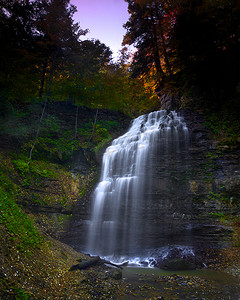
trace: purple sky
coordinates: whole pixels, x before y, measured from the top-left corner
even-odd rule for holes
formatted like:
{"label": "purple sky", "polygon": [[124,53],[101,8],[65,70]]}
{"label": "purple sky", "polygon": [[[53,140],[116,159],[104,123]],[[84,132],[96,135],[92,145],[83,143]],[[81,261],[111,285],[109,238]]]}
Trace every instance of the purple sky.
{"label": "purple sky", "polygon": [[122,25],[128,20],[129,16],[127,9],[127,3],[123,0],[71,0],[71,3],[77,7],[78,12],[74,14],[74,18],[76,22],[79,22],[82,29],[86,29],[88,28],[90,32],[86,36],[86,38],[91,39],[91,38],[98,39],[107,46],[109,46],[113,53],[113,57],[117,58],[118,52],[121,48],[121,44],[125,33],[125,30]]}

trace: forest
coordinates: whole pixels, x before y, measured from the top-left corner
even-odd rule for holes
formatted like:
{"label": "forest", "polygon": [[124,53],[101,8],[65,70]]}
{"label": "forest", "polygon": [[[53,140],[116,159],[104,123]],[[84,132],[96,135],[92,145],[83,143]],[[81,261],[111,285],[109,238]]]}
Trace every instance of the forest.
{"label": "forest", "polygon": [[[118,60],[113,60],[111,49],[98,39],[83,39],[89,29],[82,28],[74,19],[77,8],[68,0],[0,0],[0,208],[0,253],[4,253],[0,270],[0,299],[43,299],[48,288],[59,297],[63,295],[57,289],[57,285],[63,284],[56,273],[61,271],[64,279],[72,282],[65,299],[72,299],[73,283],[77,276],[69,278],[65,265],[70,266],[77,255],[51,239],[48,235],[56,230],[52,237],[57,238],[71,212],[77,199],[85,197],[98,177],[98,169],[94,157],[104,146],[126,129],[131,119],[161,108],[161,97],[165,95],[174,96],[176,100],[174,109],[192,110],[202,115],[208,129],[221,146],[230,149],[239,149],[240,138],[240,0],[122,0],[128,3],[129,20],[123,25],[126,30]],[[91,273],[78,279],[78,284],[85,286],[77,291],[82,295],[79,299],[109,299],[119,288],[119,284],[112,283],[112,289],[108,290],[106,282],[102,283],[94,291]],[[73,178],[70,171],[71,160],[77,151],[82,153],[86,162],[90,166],[87,172]],[[40,206],[63,212],[57,221],[52,221],[34,213]],[[46,268],[41,271],[37,293],[34,295],[36,265],[40,263],[38,259],[43,259]],[[46,277],[56,282],[49,287],[43,283]],[[20,269],[27,283],[23,285],[22,279],[16,275]],[[49,195],[42,195],[39,190],[49,189]],[[53,267],[47,267],[46,254]],[[134,51],[130,51],[130,46],[134,46]]]}
{"label": "forest", "polygon": [[[240,32],[239,26],[240,4],[236,1],[158,1],[127,1],[130,18],[124,25],[126,32],[123,41],[123,46],[117,62],[111,59],[111,50],[99,40],[80,40],[89,29],[82,29],[79,24],[74,22],[73,16],[77,9],[67,1],[44,1],[1,1],[1,60],[0,77],[2,118],[7,121],[0,130],[10,131],[14,122],[20,122],[26,131],[26,124],[22,124],[21,111],[25,105],[44,105],[48,101],[70,101],[79,107],[87,107],[95,109],[103,108],[122,112],[132,117],[157,108],[159,103],[158,97],[167,93],[178,95],[180,107],[191,107],[209,114],[218,111],[224,121],[228,123],[230,116],[234,122],[237,118],[236,114],[239,109],[239,38]],[[136,51],[132,54],[128,50],[128,45],[134,45]],[[29,132],[23,133],[31,135],[30,131],[35,129],[28,126]]]}

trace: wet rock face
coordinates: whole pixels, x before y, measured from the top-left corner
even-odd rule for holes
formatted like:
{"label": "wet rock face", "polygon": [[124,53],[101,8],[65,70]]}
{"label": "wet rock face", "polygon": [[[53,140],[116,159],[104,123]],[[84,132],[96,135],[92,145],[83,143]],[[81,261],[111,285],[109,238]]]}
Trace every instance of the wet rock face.
{"label": "wet rock face", "polygon": [[182,110],[180,112],[188,126],[189,132],[189,145],[188,150],[181,149],[180,153],[176,153],[171,156],[164,157],[164,153],[160,151],[156,153],[152,160],[151,168],[153,173],[153,179],[151,192],[145,196],[148,198],[148,204],[146,208],[146,215],[151,215],[152,221],[156,226],[156,233],[160,226],[164,235],[160,239],[160,243],[193,244],[193,245],[210,244],[214,245],[219,243],[223,245],[228,242],[231,236],[232,232],[230,228],[221,228],[215,225],[215,221],[213,217],[226,213],[233,214],[238,212],[240,193],[240,150],[231,151],[225,148],[221,149],[216,147],[217,143],[211,136],[204,124],[204,120],[202,116],[189,110]]}
{"label": "wet rock face", "polygon": [[234,211],[234,205],[235,205],[240,196],[240,149],[231,150],[226,146],[218,147],[218,142],[211,137],[210,133],[205,126],[203,118],[198,114],[188,111],[182,111],[183,115],[188,125],[190,142],[189,154],[191,167],[193,171],[189,183],[189,191],[193,198],[200,200],[204,203],[204,208],[209,208],[213,205],[212,210],[228,210],[230,205]]}
{"label": "wet rock face", "polygon": [[176,110],[178,107],[177,103],[179,102],[178,100],[178,96],[169,94],[162,94],[164,95],[160,95],[159,101],[160,103],[161,109],[172,110]]}
{"label": "wet rock face", "polygon": [[[143,214],[141,217],[144,222],[145,235],[144,241],[139,241],[139,243],[145,242],[150,243],[152,248],[156,248],[168,245],[182,245],[198,247],[223,246],[228,244],[232,233],[231,229],[222,227],[217,224],[212,216],[223,213],[237,213],[237,206],[234,206],[239,202],[240,180],[240,153],[239,149],[234,151],[224,148],[219,150],[216,146],[217,142],[213,140],[208,130],[205,126],[203,117],[199,114],[193,112],[189,110],[181,110],[180,113],[183,116],[188,128],[189,137],[188,148],[181,147],[171,155],[159,147],[149,161],[148,168],[152,173],[152,179],[151,188],[145,192],[145,205],[142,210]],[[81,210],[81,218],[76,212],[75,220],[73,226],[72,236],[68,236],[65,241],[78,248],[82,241],[74,232],[84,231],[86,227],[85,225],[89,219],[89,215],[83,213],[82,209],[79,205],[79,213]]]}

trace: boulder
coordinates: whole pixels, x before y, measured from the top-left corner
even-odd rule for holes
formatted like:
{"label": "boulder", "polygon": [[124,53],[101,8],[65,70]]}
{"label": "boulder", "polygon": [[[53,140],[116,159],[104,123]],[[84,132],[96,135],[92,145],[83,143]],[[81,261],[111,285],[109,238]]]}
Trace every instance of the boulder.
{"label": "boulder", "polygon": [[175,258],[177,259],[172,259],[166,260],[160,265],[160,269],[166,270],[169,271],[177,271],[188,270],[192,270],[196,269],[196,266],[192,263],[186,260],[187,259],[179,258]]}

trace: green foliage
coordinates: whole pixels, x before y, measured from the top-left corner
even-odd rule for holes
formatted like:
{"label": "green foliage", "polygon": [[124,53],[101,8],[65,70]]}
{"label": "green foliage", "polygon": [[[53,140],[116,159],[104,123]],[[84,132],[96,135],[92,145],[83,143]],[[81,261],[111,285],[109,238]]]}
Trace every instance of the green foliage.
{"label": "green foliage", "polygon": [[[146,83],[146,79],[142,78],[135,79],[131,78],[130,70],[126,71],[121,67],[117,65],[111,65],[106,70],[83,77],[76,76],[76,78],[71,77],[64,79],[60,86],[56,91],[55,97],[59,92],[61,98],[64,94],[66,99],[68,97],[74,98],[76,103],[79,105],[83,105],[90,108],[103,108],[116,111],[120,111],[132,117],[153,109],[157,104],[158,100],[154,92],[153,83]],[[62,88],[64,88],[65,92],[61,93]]]}
{"label": "green foliage", "polygon": [[209,215],[216,218],[223,218],[226,216],[221,212],[210,212]]}
{"label": "green foliage", "polygon": [[73,131],[65,131],[62,135],[56,139],[57,138],[47,137],[39,137],[37,141],[37,143],[35,147],[37,152],[41,155],[41,153],[45,153],[43,152],[49,153],[52,158],[57,157],[61,160],[65,158],[70,156],[73,152],[75,150],[79,149],[81,146],[81,141],[75,140],[74,138]]}
{"label": "green foliage", "polygon": [[[1,88],[0,97],[1,103],[5,103],[3,124],[0,124],[0,131],[23,140],[33,139],[38,128],[40,114],[37,115],[30,111],[25,111],[24,103],[34,103],[36,99],[40,100],[63,101],[70,99],[79,105],[83,105],[92,108],[103,108],[123,112],[128,115],[135,116],[155,108],[157,103],[157,98],[154,94],[153,81],[148,86],[144,78],[132,79],[129,65],[112,64],[111,59],[111,52],[109,48],[98,40],[88,40],[80,41],[78,36],[86,34],[87,30],[81,30],[78,24],[73,24],[72,16],[76,9],[68,1],[52,0],[54,1],[36,1],[4,2],[0,5],[3,12],[0,17],[0,21],[3,26],[3,34],[0,39],[3,45],[0,50],[0,56],[3,68],[0,73],[0,82]],[[61,124],[52,116],[44,115],[39,136],[52,139],[53,135],[60,132]],[[36,141],[46,151],[55,153],[70,153],[69,148],[77,148],[69,140],[65,150],[59,145],[50,145],[53,141]],[[101,131],[101,136],[106,140],[106,134]]]}
{"label": "green foliage", "polygon": [[[94,128],[93,129],[94,123],[85,121],[80,124],[77,129],[77,137],[75,137],[76,133],[74,127],[59,119],[53,114],[45,113],[44,116],[37,139],[34,138],[39,124],[39,117],[41,114],[41,106],[39,102],[37,103],[25,104],[20,107],[14,104],[9,103],[10,107],[7,106],[4,117],[0,123],[0,129],[2,130],[2,134],[9,135],[18,140],[18,141],[22,146],[21,150],[27,157],[34,143],[33,157],[40,159],[58,161],[63,161],[71,157],[74,151],[84,148],[92,147],[93,148],[104,140],[111,140],[110,131],[117,131],[120,127],[120,123],[117,121],[97,120]],[[19,160],[14,162],[16,169],[23,174],[32,171],[33,166],[29,166],[29,161],[25,161],[25,157],[22,161],[18,159]],[[40,176],[49,176],[43,172],[41,172]]]}
{"label": "green foliage", "polygon": [[227,223],[231,222],[232,224],[233,220],[233,217],[226,214],[222,212],[210,212],[209,215],[213,218],[219,220],[221,222]]}
{"label": "green foliage", "polygon": [[25,160],[19,159],[12,162],[14,163],[16,168],[20,174],[24,176],[25,175],[28,173],[29,173],[30,169],[29,166],[29,162],[28,162]]}
{"label": "green foliage", "polygon": [[[19,206],[17,202],[21,193],[21,187],[14,183],[16,176],[15,172],[17,171],[22,178],[31,182],[35,176],[46,176],[46,171],[48,176],[53,176],[53,172],[51,173],[48,168],[48,163],[28,162],[27,158],[21,158],[13,160],[13,165],[11,159],[0,154],[0,220],[0,224],[4,226],[10,238],[15,244],[20,252],[29,253],[35,248],[40,246],[44,240],[35,227],[31,219],[27,215]],[[36,199],[37,202],[40,199]]]}
{"label": "green foliage", "polygon": [[48,202],[44,199],[42,198],[44,197],[40,197],[37,193],[32,193],[31,198],[31,203],[36,204],[40,206],[48,204]]}
{"label": "green foliage", "polygon": [[108,131],[110,132],[111,131],[119,130],[120,126],[120,123],[117,121],[108,121],[100,120],[96,123],[98,124],[103,128],[104,128]]}
{"label": "green foliage", "polygon": [[0,169],[0,185],[4,190],[4,191],[10,195],[14,196],[17,190],[16,186],[9,177],[7,172],[5,172],[5,170],[1,168]]}
{"label": "green foliage", "polygon": [[108,143],[111,139],[110,135],[108,138],[107,136],[107,138],[100,141],[94,148],[94,152],[96,153]]}
{"label": "green foliage", "polygon": [[239,206],[239,201],[234,197],[228,194],[230,193],[226,190],[225,186],[223,186],[219,188],[217,192],[210,192],[209,197],[212,200],[214,200],[226,205],[230,207],[237,206]]}
{"label": "green foliage", "polygon": [[33,222],[31,220],[20,208],[16,203],[17,195],[15,192],[9,193],[0,185],[0,208],[1,212],[0,217],[0,222],[6,229],[8,233],[10,238],[15,242],[19,251],[26,253],[31,252],[32,249],[37,247],[41,244],[43,240],[39,233],[34,226]]}
{"label": "green foliage", "polygon": [[23,139],[27,136],[29,136],[34,133],[37,127],[37,118],[36,113],[38,113],[37,107],[33,104],[28,106],[24,105],[22,107],[18,107],[18,105],[5,100],[5,103],[0,103],[0,108],[4,112],[0,116],[0,129],[2,134],[6,134],[14,137],[18,139]]}
{"label": "green foliage", "polygon": [[233,106],[231,107],[225,108],[220,111],[211,112],[207,112],[206,116],[207,120],[205,123],[208,128],[212,130],[213,134],[215,135],[218,140],[220,140],[221,144],[226,144],[230,146],[237,145],[240,141],[240,127],[238,111],[239,111],[237,107]]}
{"label": "green foliage", "polygon": [[[74,129],[70,130],[67,130],[69,124],[62,123],[53,115],[48,114],[46,118],[43,120],[41,129],[38,137],[35,141],[35,138],[30,139],[25,137],[26,142],[23,144],[22,149],[23,153],[27,156],[33,144],[35,143],[34,151],[33,152],[34,158],[56,161],[64,161],[70,157],[76,151],[82,148],[94,147],[103,141],[111,139],[110,132],[118,130],[121,124],[117,121],[113,121],[101,120],[97,121],[95,126],[93,122],[83,123],[77,127],[77,137],[74,137],[76,133]],[[17,170],[22,174],[30,171],[38,174],[31,162],[25,160],[25,158],[22,160],[18,158],[14,163]],[[46,172],[41,171],[40,176],[49,176]]]}
{"label": "green foliage", "polygon": [[18,300],[26,300],[31,299],[31,295],[23,289],[15,285],[17,284],[12,281],[7,279],[8,278],[2,278],[2,277],[0,278],[1,292],[4,294],[6,294],[6,298],[3,299],[9,299],[9,296],[11,299]]}
{"label": "green foliage", "polygon": [[216,160],[216,159],[223,154],[214,152],[209,152],[207,153],[206,153],[205,157],[202,163],[201,164],[201,173],[204,177],[207,182],[212,182],[213,179],[215,179],[215,173],[219,166],[217,165]]}
{"label": "green foliage", "polygon": [[106,128],[101,127],[101,125],[100,124],[96,124],[94,129],[94,133],[93,135],[94,141],[98,143],[106,139],[111,139],[110,135]]}
{"label": "green foliage", "polygon": [[60,126],[59,121],[56,117],[52,115],[48,115],[47,118],[44,118],[42,126],[42,130],[44,134],[50,136],[51,134],[55,134],[59,132],[60,130]]}
{"label": "green foliage", "polygon": [[92,136],[92,140],[95,153],[96,152],[105,144],[112,139],[111,135],[110,134],[111,131],[119,130],[121,124],[117,121],[108,121],[100,120],[96,122],[95,127],[96,128],[93,128],[94,124],[91,122],[83,125],[78,129],[79,135],[89,141],[89,140]]}
{"label": "green foliage", "polygon": [[27,300],[31,298],[31,295],[25,291],[21,288],[13,288],[14,292],[16,293],[15,296],[15,300]]}
{"label": "green foliage", "polygon": [[[24,177],[25,175],[25,180],[32,178],[35,179],[40,177],[49,178],[58,178],[58,174],[53,170],[53,164],[48,163],[41,161],[37,161],[29,160],[28,158],[24,157],[12,161],[16,169],[19,173],[20,175]],[[28,177],[30,178],[26,178],[26,176]]]}

